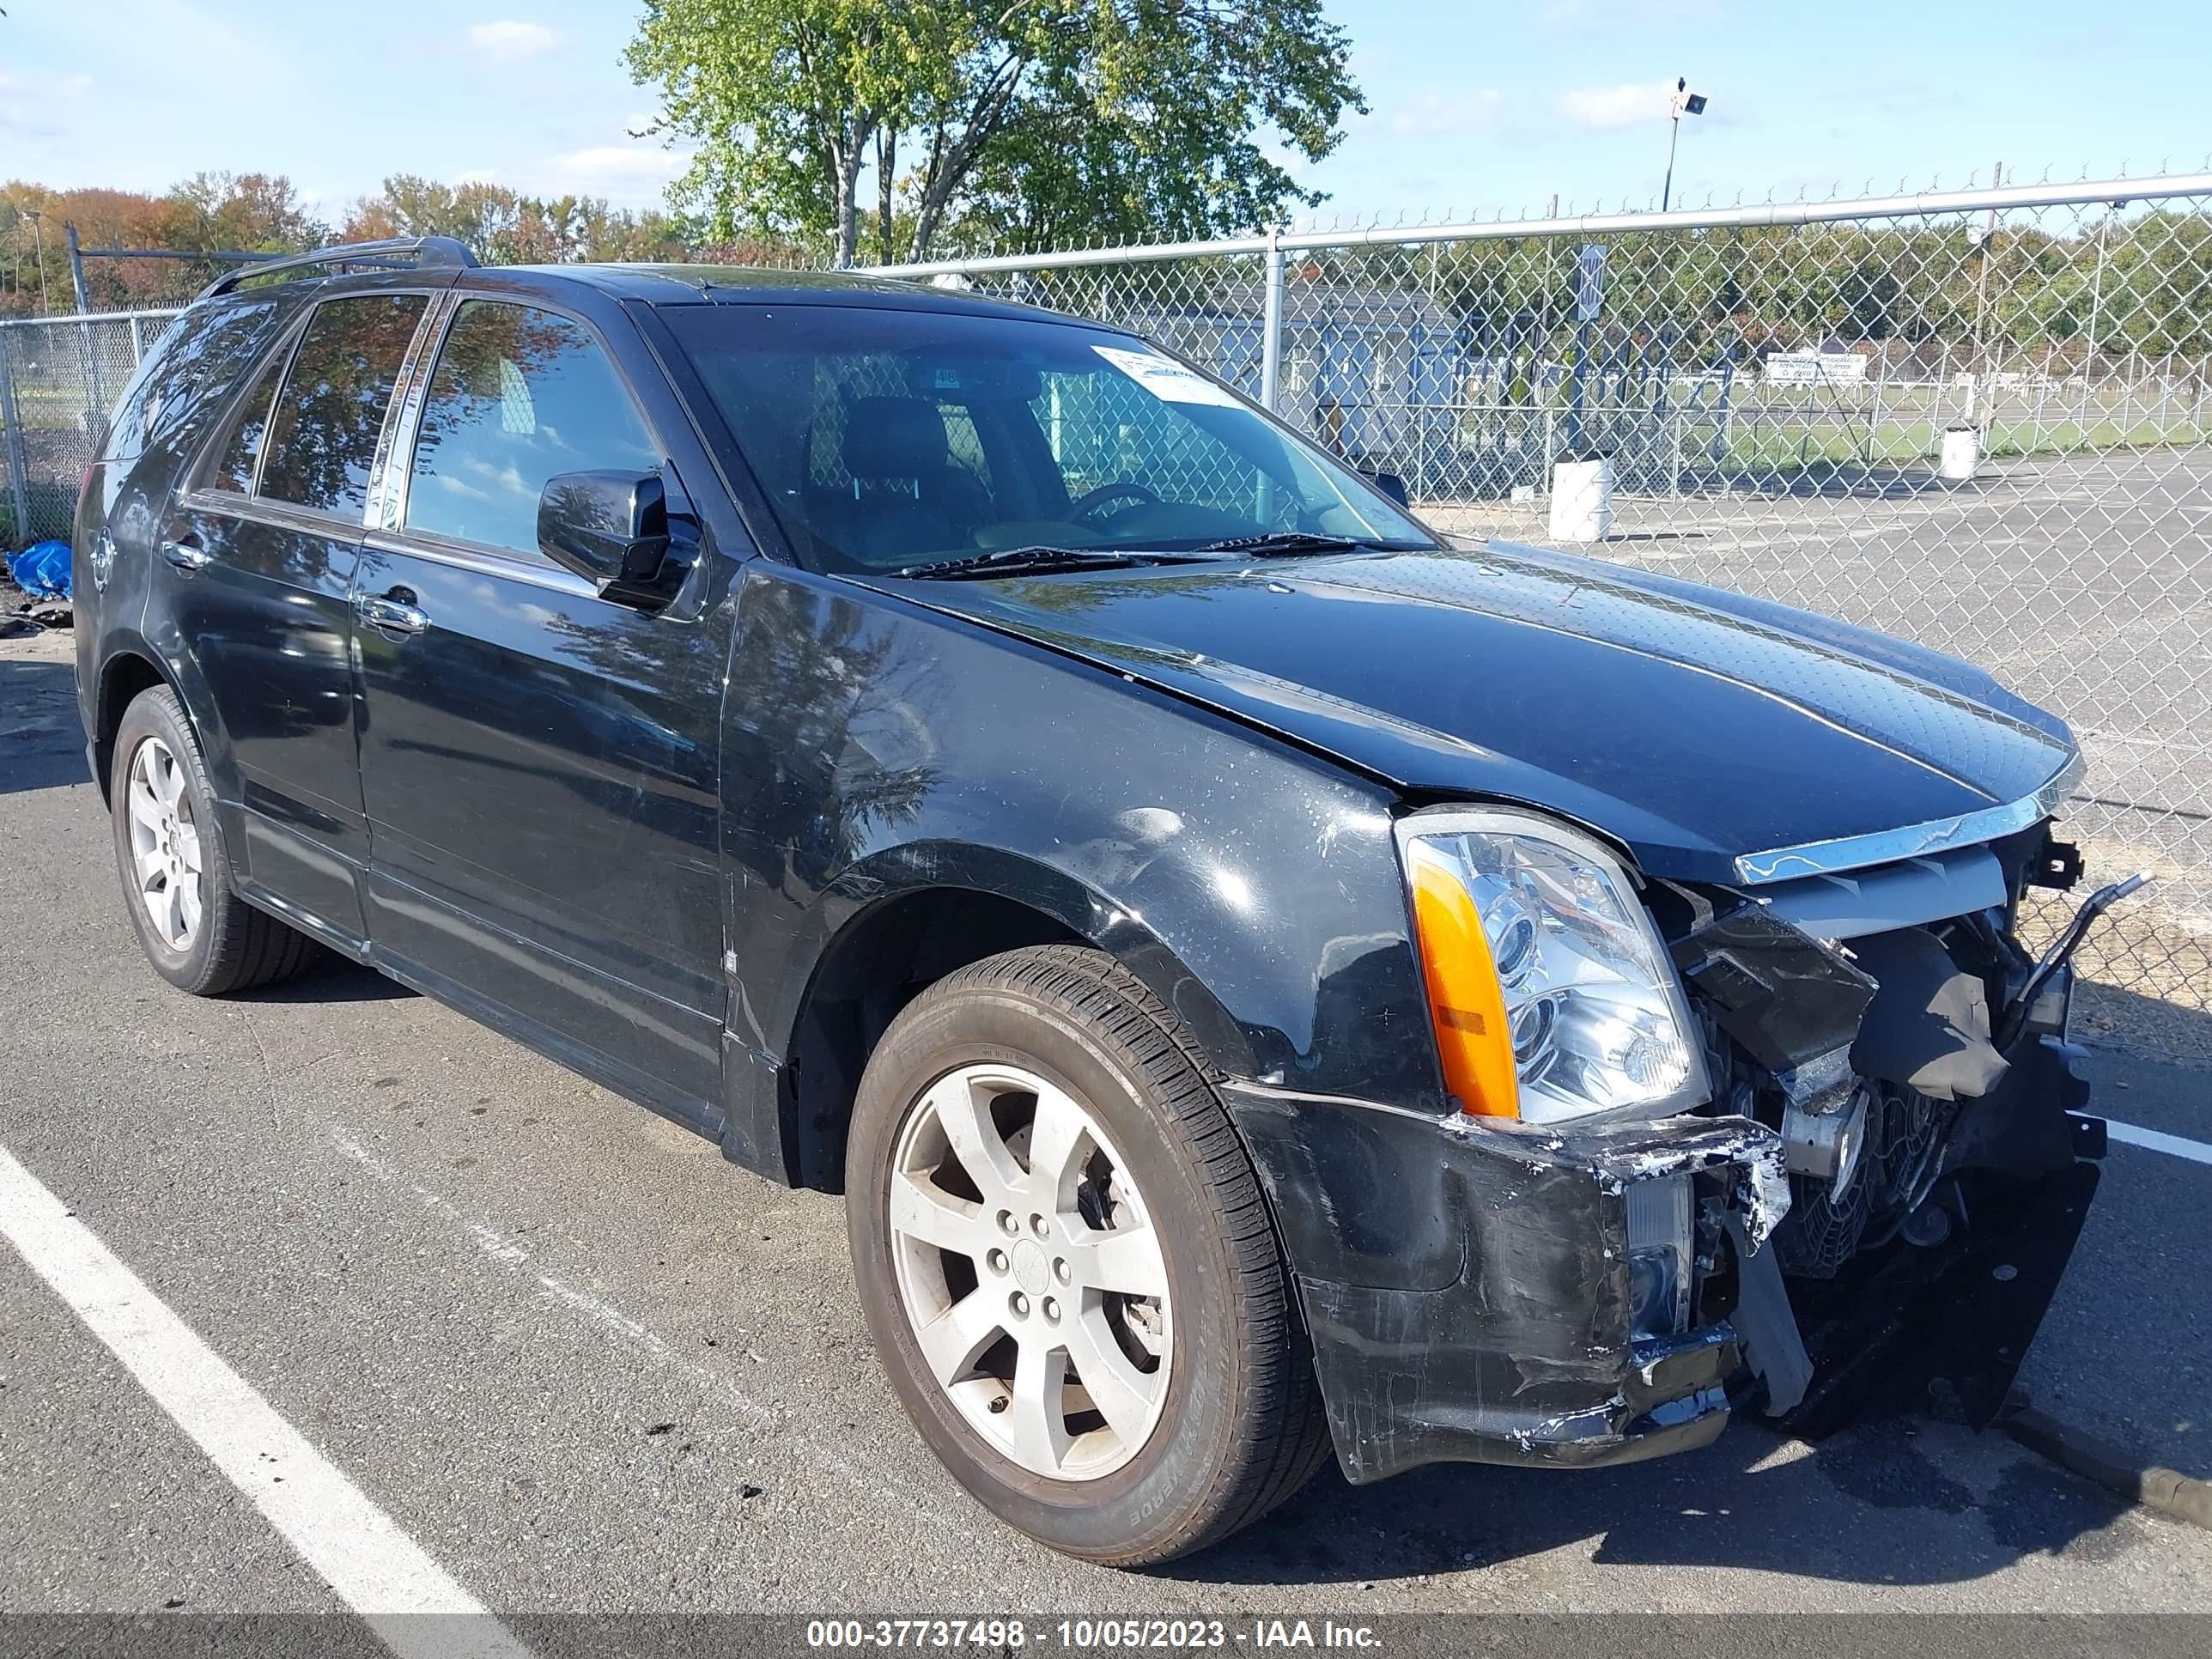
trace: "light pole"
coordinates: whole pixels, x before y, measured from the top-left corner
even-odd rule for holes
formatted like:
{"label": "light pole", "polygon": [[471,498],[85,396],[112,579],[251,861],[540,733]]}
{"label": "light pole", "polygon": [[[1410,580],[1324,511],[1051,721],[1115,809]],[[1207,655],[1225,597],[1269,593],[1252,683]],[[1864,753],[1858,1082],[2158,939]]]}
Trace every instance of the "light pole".
{"label": "light pole", "polygon": [[1705,94],[1689,92],[1686,77],[1678,77],[1677,86],[1670,98],[1670,136],[1668,156],[1662,192],[1662,211],[1667,211],[1671,201],[1671,184],[1681,118],[1684,114],[1698,115],[1705,112],[1708,100]]}
{"label": "light pole", "polygon": [[50,312],[51,308],[47,295],[43,251],[42,221],[43,214],[40,210],[22,209],[22,213],[33,222],[34,232],[34,240],[40,281],[40,307],[42,312]]}

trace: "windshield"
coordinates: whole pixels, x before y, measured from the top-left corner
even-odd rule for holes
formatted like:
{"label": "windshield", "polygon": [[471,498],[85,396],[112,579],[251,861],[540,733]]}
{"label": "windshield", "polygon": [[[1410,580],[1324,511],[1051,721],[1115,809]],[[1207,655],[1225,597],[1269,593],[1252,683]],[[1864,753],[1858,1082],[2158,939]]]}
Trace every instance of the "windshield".
{"label": "windshield", "polygon": [[1184,550],[1243,537],[1300,532],[1388,545],[1434,547],[1434,539],[1350,470],[1287,434],[1229,392],[1133,337],[1075,324],[927,311],[827,305],[675,307],[664,311],[800,554],[828,569],[887,572],[1013,548]]}

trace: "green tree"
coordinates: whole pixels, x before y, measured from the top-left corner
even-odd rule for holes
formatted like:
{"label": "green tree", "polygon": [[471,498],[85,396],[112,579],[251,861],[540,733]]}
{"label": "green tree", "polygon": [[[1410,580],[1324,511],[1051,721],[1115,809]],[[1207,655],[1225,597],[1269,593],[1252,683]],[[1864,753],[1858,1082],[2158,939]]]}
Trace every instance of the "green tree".
{"label": "green tree", "polygon": [[855,258],[861,238],[860,175],[872,164],[877,176],[875,252],[924,257],[950,226],[981,234],[1053,237],[1208,234],[1256,223],[1291,204],[1317,202],[1262,147],[1265,135],[1316,161],[1338,143],[1343,112],[1364,108],[1347,70],[1349,40],[1312,0],[651,0],[627,58],[635,78],[659,89],[658,130],[691,140],[696,158],[674,194],[703,216],[711,234],[825,235],[839,264]]}
{"label": "green tree", "polygon": [[613,209],[605,199],[568,196],[550,199],[528,196],[486,180],[452,185],[408,173],[387,177],[380,193],[358,202],[343,230],[346,240],[437,234],[460,240],[481,261],[501,264],[681,258],[688,249],[682,228],[660,212]]}
{"label": "green tree", "polygon": [[272,252],[299,252],[315,247],[327,239],[327,228],[309,211],[289,179],[283,174],[201,172],[173,187],[166,198],[166,246],[187,251],[235,250]]}

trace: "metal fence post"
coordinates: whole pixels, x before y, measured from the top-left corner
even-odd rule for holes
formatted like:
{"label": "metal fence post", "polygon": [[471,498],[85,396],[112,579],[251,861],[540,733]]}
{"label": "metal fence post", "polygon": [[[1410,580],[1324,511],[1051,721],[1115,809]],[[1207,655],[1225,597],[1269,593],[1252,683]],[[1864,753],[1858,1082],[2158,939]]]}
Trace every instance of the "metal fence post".
{"label": "metal fence post", "polygon": [[26,546],[32,538],[28,512],[26,458],[14,384],[12,341],[3,333],[0,333],[0,449],[5,450],[14,508],[12,541]]}
{"label": "metal fence post", "polygon": [[70,270],[76,311],[80,314],[89,313],[90,308],[82,255],[77,226],[70,221],[64,225],[66,251]]}
{"label": "metal fence post", "polygon": [[1279,414],[1280,374],[1282,352],[1285,269],[1279,228],[1269,228],[1265,258],[1265,285],[1262,329],[1260,402],[1268,410]]}

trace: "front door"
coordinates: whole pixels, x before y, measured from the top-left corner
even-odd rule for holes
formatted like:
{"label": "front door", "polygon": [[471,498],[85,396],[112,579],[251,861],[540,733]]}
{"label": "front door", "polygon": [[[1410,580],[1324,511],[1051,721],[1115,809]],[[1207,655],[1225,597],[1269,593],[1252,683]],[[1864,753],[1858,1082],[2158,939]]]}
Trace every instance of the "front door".
{"label": "front door", "polygon": [[356,947],[366,936],[356,880],[369,850],[357,770],[350,643],[350,596],[375,452],[401,363],[428,301],[424,294],[379,292],[325,300],[277,351],[212,441],[164,526],[152,614],[174,620],[173,651],[204,687],[210,769],[234,817],[230,841],[246,885],[296,920]]}
{"label": "front door", "polygon": [[704,1127],[719,1114],[725,986],[718,858],[718,728],[729,630],[728,603],[648,612],[608,602],[537,549],[538,493],[553,475],[593,469],[665,470],[665,450],[597,336],[581,320],[517,302],[471,298],[458,305],[419,404],[406,471],[356,569],[357,658],[364,710],[360,768],[373,849],[368,927],[378,951],[453,1000],[523,1023],[532,1042],[630,1095]]}

